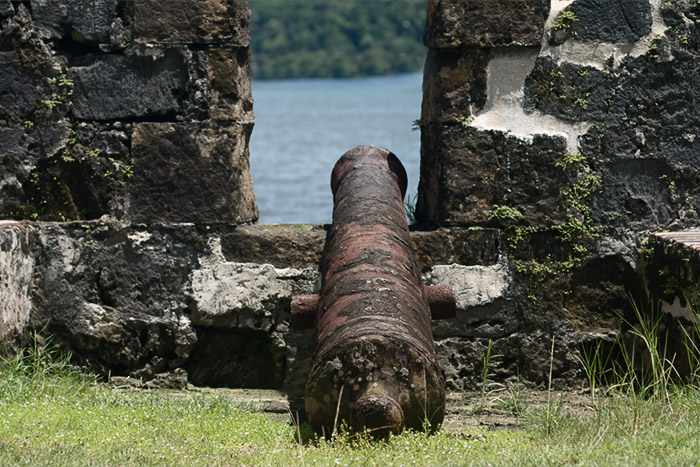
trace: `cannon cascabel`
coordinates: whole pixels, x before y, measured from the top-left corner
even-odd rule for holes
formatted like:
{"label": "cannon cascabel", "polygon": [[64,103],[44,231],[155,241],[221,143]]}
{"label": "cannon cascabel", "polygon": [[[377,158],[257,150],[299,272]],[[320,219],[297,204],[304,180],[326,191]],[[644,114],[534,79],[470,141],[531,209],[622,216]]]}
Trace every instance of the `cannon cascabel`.
{"label": "cannon cascabel", "polygon": [[[411,244],[403,203],[407,182],[406,172],[397,157],[386,149],[370,146],[361,146],[344,153],[332,171],[331,186],[334,197],[333,223],[329,232],[321,266],[322,282],[316,312],[316,349],[305,391],[305,404],[309,422],[316,432],[330,434],[343,420],[356,430],[369,429],[376,437],[407,428],[419,430],[437,428],[444,418],[445,406],[444,379],[438,366],[433,343],[429,305],[419,274]],[[307,308],[314,300],[302,300]]]}

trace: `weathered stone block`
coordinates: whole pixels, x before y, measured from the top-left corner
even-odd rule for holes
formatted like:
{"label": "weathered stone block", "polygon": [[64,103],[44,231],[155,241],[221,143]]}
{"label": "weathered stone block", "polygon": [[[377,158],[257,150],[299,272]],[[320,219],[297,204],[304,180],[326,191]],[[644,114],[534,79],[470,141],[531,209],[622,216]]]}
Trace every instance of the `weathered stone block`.
{"label": "weathered stone block", "polygon": [[118,219],[124,218],[127,205],[126,185],[131,173],[131,160],[128,148],[128,133],[109,125],[102,126],[87,124],[82,124],[71,127],[67,121],[41,122],[28,130],[25,143],[30,150],[15,159],[12,170],[21,183],[22,195],[18,198],[22,205],[17,216],[42,220],[61,221],[99,218],[105,214]]}
{"label": "weathered stone block", "polygon": [[504,260],[496,264],[487,266],[476,265],[466,266],[458,264],[436,265],[423,275],[424,285],[439,285],[448,284],[454,287],[458,315],[453,319],[432,321],[433,336],[440,337],[468,336],[473,337],[502,338],[516,331],[520,325],[520,314],[516,301],[523,299],[514,292],[513,274]]}
{"label": "weathered stone block", "polygon": [[621,231],[630,228],[634,230],[658,229],[667,225],[673,219],[676,209],[675,202],[684,200],[673,200],[674,196],[678,196],[676,190],[681,190],[689,194],[698,191],[691,187],[686,192],[686,187],[678,187],[673,182],[675,170],[663,159],[650,159],[619,157],[600,166],[598,174],[601,180],[600,189],[604,196],[595,197],[592,204],[592,214],[594,221],[598,224],[617,228]]}
{"label": "weathered stone block", "polygon": [[39,79],[35,74],[27,72],[25,68],[21,66],[16,52],[0,52],[0,116],[13,118],[21,121],[27,119],[35,108],[40,105],[41,91],[39,84]]}
{"label": "weathered stone block", "polygon": [[445,50],[431,49],[428,54],[424,68],[423,97],[421,120],[424,124],[440,122],[464,122],[483,108],[486,102],[487,94],[487,68],[489,57],[488,51],[468,49],[449,49]]}
{"label": "weathered stone block", "polygon": [[[552,366],[552,387],[569,387],[581,382],[580,362],[576,354],[568,349],[575,348],[579,343],[571,337],[579,337],[571,328],[565,329],[558,326],[556,330],[532,328],[514,333],[506,337],[492,340],[489,367],[490,374],[493,379],[502,381],[514,375],[521,381],[531,384],[545,385],[549,383],[548,379],[550,362]],[[459,337],[436,339],[436,350],[440,366],[445,374],[446,387],[451,390],[478,389],[483,381],[483,362],[489,347],[489,338]],[[553,335],[555,339],[554,352],[550,361],[550,355]]]}
{"label": "weathered stone block", "polygon": [[183,289],[192,270],[196,267],[199,254],[206,254],[206,244],[193,227],[154,230],[134,229],[118,223],[81,222],[73,224],[46,224],[37,235],[37,263],[43,266],[35,274],[32,317],[34,325],[54,335],[57,343],[72,351],[77,362],[88,365],[96,372],[126,375],[138,370],[145,379],[144,366],[152,373],[159,373],[183,364],[196,342],[196,336],[185,316],[187,305]]}
{"label": "weathered stone block", "polygon": [[317,268],[320,263],[326,235],[325,229],[320,225],[278,225],[271,226],[254,224],[239,226],[228,232],[222,232],[222,251],[228,261],[251,263],[268,263],[278,267],[299,267],[304,266]]}
{"label": "weathered stone block", "polygon": [[501,250],[501,238],[500,231],[496,229],[481,228],[479,229],[441,228],[436,230],[426,231],[411,231],[411,237],[412,243],[419,269],[424,272],[437,265],[446,264],[475,265],[493,265],[498,261]]}
{"label": "weathered stone block", "polygon": [[213,123],[143,123],[135,125],[132,140],[134,171],[131,188],[131,216],[133,222],[151,223],[170,222],[218,223],[242,223],[254,221],[258,216],[248,164],[248,143],[251,126],[238,124],[220,125]]}
{"label": "weathered stone block", "polygon": [[630,296],[637,297],[644,297],[642,281],[632,265],[624,256],[621,251],[609,252],[602,248],[596,252],[596,256],[589,257],[575,272],[570,281],[570,289],[565,303],[564,314],[569,321],[579,332],[596,333],[615,333],[622,327],[622,316],[631,314],[630,305]]}
{"label": "weathered stone block", "polygon": [[0,0],[0,15],[10,15],[15,12],[11,0]]}
{"label": "weathered stone block", "polygon": [[33,237],[33,230],[29,225],[0,221],[0,344],[14,344],[25,332],[29,327],[32,304],[32,291],[34,267],[34,259],[29,246]]}
{"label": "weathered stone block", "polygon": [[657,232],[650,235],[644,248],[645,254],[644,271],[647,281],[647,286],[655,299],[662,299],[666,301],[665,309],[692,322],[691,307],[696,307],[700,298],[700,230],[695,229],[686,231],[668,232]]}
{"label": "weathered stone block", "polygon": [[556,165],[566,152],[566,142],[561,138],[535,134],[531,143],[498,131],[480,131],[471,127],[443,125],[428,125],[422,132],[421,178],[417,208],[418,219],[422,222],[435,225],[466,226],[488,223],[495,206],[507,206],[518,209],[522,216],[516,221],[535,226],[544,226],[563,219],[564,215],[561,205],[561,188],[563,173]]}
{"label": "weathered stone block", "polygon": [[73,94],[73,113],[77,118],[87,120],[111,120],[127,118],[155,118],[173,117],[182,109],[188,78],[187,67],[182,52],[171,49],[166,51],[158,51],[152,56],[137,56],[105,55],[92,57],[92,62],[69,69],[69,76],[74,83]]}
{"label": "weathered stone block", "polygon": [[139,42],[205,44],[226,44],[247,47],[250,40],[248,28],[249,12],[247,0],[201,0],[194,2],[187,0],[135,0],[133,6],[134,10],[133,23],[133,38]]}
{"label": "weathered stone block", "polygon": [[[185,367],[193,384],[235,387],[279,387],[285,379],[285,362],[289,351],[298,371],[312,353],[296,340],[287,348],[289,305],[292,294],[311,293],[317,275],[316,268],[275,268],[268,264],[228,263],[221,252],[217,229],[196,227],[189,224],[154,228],[137,227],[111,222],[94,222],[43,225],[32,243],[39,267],[28,273],[34,282],[23,288],[17,287],[12,293],[27,291],[34,324],[54,334],[56,343],[73,352],[75,361],[103,374],[127,375],[148,380],[161,373]],[[15,254],[12,268],[0,270],[0,279],[5,271],[13,271],[12,285],[28,274],[13,274],[24,261]],[[305,374],[287,376],[287,382],[298,385]],[[24,240],[25,231],[16,228],[17,239]],[[2,304],[13,302],[0,295]],[[0,234],[0,246],[5,245]]]}
{"label": "weathered stone block", "polygon": [[208,100],[210,119],[222,121],[234,121],[252,123],[254,119],[253,114],[253,100],[250,77],[250,52],[248,48],[232,48],[216,47],[209,49],[207,63],[209,90]]}
{"label": "weathered stone block", "polygon": [[526,79],[524,91],[525,97],[524,103],[527,108],[535,108],[565,121],[599,121],[606,118],[622,119],[622,110],[619,106],[620,88],[628,85],[628,78],[609,70],[605,73],[592,67],[575,65],[567,62],[557,63],[549,57],[538,57],[532,70]]}
{"label": "weathered stone block", "polygon": [[82,42],[103,42],[108,41],[114,23],[117,18],[117,7],[119,0],[31,0],[32,16],[37,23],[54,28],[55,32],[59,34],[69,33],[73,39]]}
{"label": "weathered stone block", "polygon": [[289,306],[292,295],[311,292],[317,276],[315,268],[276,268],[269,264],[234,263],[222,261],[206,265],[192,273],[191,280],[193,309],[190,318],[194,325],[231,329],[238,328],[269,332],[275,331],[284,319],[289,322]]}
{"label": "weathered stone block", "polygon": [[289,309],[292,295],[310,293],[318,274],[315,268],[276,268],[268,264],[234,263],[225,261],[218,250],[213,248],[214,255],[202,261],[202,267],[192,272],[190,281],[192,309],[190,316],[192,324],[197,327],[199,339],[187,366],[191,381],[196,385],[239,387],[280,387],[284,378],[287,353],[284,337],[288,331]]}
{"label": "weathered stone block", "polygon": [[652,18],[650,0],[620,0],[615,2],[607,0],[576,0],[563,11],[568,12],[569,19],[562,18],[554,21],[554,26],[550,31],[550,42],[556,45],[560,44],[571,38],[610,43],[633,43],[651,32]]}
{"label": "weathered stone block", "polygon": [[544,23],[548,10],[542,0],[429,0],[427,10],[427,22],[424,37],[425,45],[432,48],[484,47],[484,48],[515,46],[539,46],[542,38]]}
{"label": "weathered stone block", "polygon": [[670,27],[677,36],[685,36],[685,45],[693,48],[697,51],[700,46],[700,4],[691,0],[684,0],[673,2],[663,2],[660,8],[660,12],[665,24]]}
{"label": "weathered stone block", "polygon": [[[228,261],[251,263],[268,263],[278,267],[317,267],[321,262],[326,234],[324,227],[320,225],[264,225],[255,224],[238,226],[233,230],[221,232],[222,251]],[[420,271],[426,271],[438,264],[491,265],[498,261],[502,241],[499,229],[478,229],[442,228],[428,231],[411,231],[412,244]]]}

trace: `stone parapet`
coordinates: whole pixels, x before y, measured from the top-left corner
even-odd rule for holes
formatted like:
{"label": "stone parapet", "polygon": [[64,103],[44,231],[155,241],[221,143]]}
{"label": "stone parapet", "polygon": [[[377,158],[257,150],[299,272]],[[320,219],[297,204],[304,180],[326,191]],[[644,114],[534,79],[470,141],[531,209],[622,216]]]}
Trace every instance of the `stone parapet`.
{"label": "stone parapet", "polygon": [[[179,222],[246,223],[258,219],[248,164],[248,140],[253,122],[248,25],[249,10],[246,0],[210,0],[198,2],[146,0],[127,2],[112,0],[32,0],[28,2],[0,2],[0,14],[5,17],[0,28],[0,135],[7,149],[0,155],[0,218],[63,221],[108,218],[144,223]],[[145,205],[143,179],[154,186],[152,190],[186,195],[176,214],[150,211]],[[146,129],[159,127],[172,129],[164,132],[184,144],[178,150]],[[156,170],[147,162],[158,158],[174,171]]]}
{"label": "stone parapet", "polygon": [[[54,336],[53,342],[72,352],[75,362],[99,373],[150,380],[168,372],[186,370],[190,382],[197,385],[237,387],[284,388],[293,399],[301,396],[313,351],[312,331],[299,331],[289,328],[291,296],[318,291],[318,264],[324,247],[325,229],[321,226],[202,225],[186,224],[141,225],[98,221],[64,223],[2,223],[2,275],[3,336],[14,336],[30,325]],[[518,289],[511,266],[504,259],[499,231],[492,229],[442,229],[431,231],[413,231],[411,235],[425,285],[452,284],[455,288],[458,312],[456,319],[434,322],[433,331],[448,353],[438,355],[446,364],[449,388],[474,387],[460,372],[461,359],[450,360],[455,345],[508,338],[525,325],[516,300]]]}
{"label": "stone parapet", "polygon": [[[521,376],[547,363],[520,360],[505,343],[546,353],[555,337],[555,378],[574,372],[577,365],[571,353],[582,345],[612,345],[624,319],[634,319],[631,298],[647,311],[639,249],[650,231],[696,229],[700,220],[699,122],[697,116],[699,29],[700,10],[693,1],[627,0],[612,2],[577,0],[567,2],[531,1],[429,0],[425,43],[430,49],[425,68],[421,128],[421,178],[415,216],[419,222],[447,228],[501,228],[505,255],[510,273],[509,299],[469,308],[471,314],[493,319],[480,335],[441,336],[438,345],[454,349],[445,368],[459,368],[453,380],[473,371],[471,364],[493,338],[494,351],[505,355],[501,370],[506,374],[519,367]],[[693,276],[688,268],[694,259],[668,241],[655,234],[649,242],[656,256],[664,255],[647,274],[668,273],[655,279],[654,295],[673,302],[674,281],[686,284]]]}

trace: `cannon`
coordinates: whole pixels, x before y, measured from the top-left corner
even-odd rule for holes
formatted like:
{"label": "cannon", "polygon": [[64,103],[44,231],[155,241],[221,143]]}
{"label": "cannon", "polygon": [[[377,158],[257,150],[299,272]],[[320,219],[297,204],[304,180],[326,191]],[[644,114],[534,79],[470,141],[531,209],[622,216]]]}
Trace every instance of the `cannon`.
{"label": "cannon", "polygon": [[332,171],[331,184],[334,200],[333,221],[327,236],[321,267],[321,289],[318,295],[295,296],[292,300],[292,326],[296,328],[316,327],[316,348],[305,390],[305,409],[310,424],[318,433],[331,434],[342,421],[358,432],[366,429],[379,438],[408,428],[417,430],[436,429],[444,418],[445,406],[444,378],[437,363],[432,336],[431,319],[455,317],[456,309],[452,286],[423,287],[414,255],[403,205],[407,182],[406,171],[397,157],[387,149],[371,146],[361,146],[344,153]]}

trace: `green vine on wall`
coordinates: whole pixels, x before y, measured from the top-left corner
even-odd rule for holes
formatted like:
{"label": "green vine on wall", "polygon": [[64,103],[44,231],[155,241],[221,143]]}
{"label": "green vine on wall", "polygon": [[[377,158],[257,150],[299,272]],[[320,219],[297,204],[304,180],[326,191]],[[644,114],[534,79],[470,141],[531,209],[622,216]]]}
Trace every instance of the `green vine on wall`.
{"label": "green vine on wall", "polygon": [[[515,270],[529,278],[529,298],[536,303],[536,292],[539,285],[546,280],[560,274],[569,273],[581,264],[587,252],[586,241],[597,237],[591,214],[591,204],[595,195],[600,193],[601,179],[592,172],[589,159],[579,153],[565,155],[555,166],[562,170],[569,181],[561,190],[561,205],[565,213],[565,221],[542,227],[512,225],[505,228],[506,245],[514,252],[520,252],[523,245],[535,235],[544,234],[554,234],[565,252],[563,258],[555,259],[550,253],[542,256],[519,260]],[[492,212],[492,217],[496,212],[505,213],[502,207],[497,207]]]}

